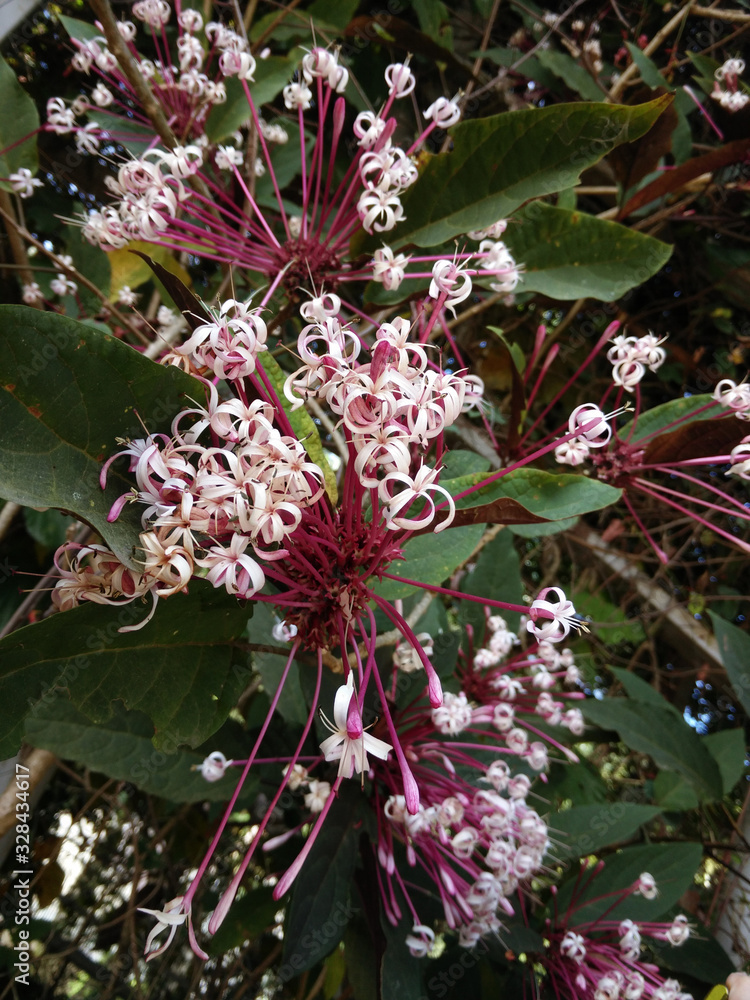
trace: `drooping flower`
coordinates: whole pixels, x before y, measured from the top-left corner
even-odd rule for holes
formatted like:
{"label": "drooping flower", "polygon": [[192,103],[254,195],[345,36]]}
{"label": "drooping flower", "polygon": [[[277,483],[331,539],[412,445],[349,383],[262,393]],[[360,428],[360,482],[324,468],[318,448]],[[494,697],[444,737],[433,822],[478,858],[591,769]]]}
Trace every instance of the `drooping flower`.
{"label": "drooping flower", "polygon": [[350,778],[355,774],[365,774],[369,769],[368,753],[385,760],[392,749],[391,745],[373,736],[363,729],[361,715],[357,707],[353,673],[350,672],[346,684],[339,687],[334,702],[334,720],[332,724],[321,711],[321,716],[332,734],[321,743],[321,750],[326,761],[339,761],[338,776]]}

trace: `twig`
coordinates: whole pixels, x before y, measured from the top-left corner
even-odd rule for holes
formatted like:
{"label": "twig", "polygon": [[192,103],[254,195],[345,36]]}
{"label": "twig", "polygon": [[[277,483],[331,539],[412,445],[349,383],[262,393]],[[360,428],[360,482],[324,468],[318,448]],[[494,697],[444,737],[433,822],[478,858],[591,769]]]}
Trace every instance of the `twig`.
{"label": "twig", "polygon": [[3,209],[0,200],[0,214],[6,221],[10,220],[15,227],[19,236],[24,240],[53,261],[57,270],[62,271],[75,279],[77,283],[82,285],[99,299],[106,307],[119,324],[125,328],[138,340],[145,345],[150,343],[147,337],[139,330],[110,302],[105,294],[92,282],[75,268],[68,265],[23,227],[17,224],[13,218]]}
{"label": "twig", "polygon": [[694,6],[691,11],[691,15],[698,16],[709,17],[715,19],[736,23],[745,24],[750,24],[750,13],[744,13],[725,9]]}
{"label": "twig", "polygon": [[[694,4],[690,1],[656,33],[653,38],[643,50],[644,56],[649,56],[658,49],[661,44],[686,17]],[[638,72],[637,64],[633,62],[623,72],[610,90],[606,100],[613,102],[619,97],[626,85]]]}
{"label": "twig", "polygon": [[108,0],[90,0],[90,6],[101,24],[109,49],[117,60],[145,113],[150,120],[162,141],[168,149],[173,150],[179,143],[168,123],[163,111],[153,94],[144,76],[120,33],[117,22]]}
{"label": "twig", "polygon": [[9,193],[5,190],[0,190],[0,207],[3,212],[5,227],[12,254],[20,273],[19,277],[24,284],[31,284],[34,279],[34,274],[29,262],[24,243],[19,233],[19,224],[15,214]]}

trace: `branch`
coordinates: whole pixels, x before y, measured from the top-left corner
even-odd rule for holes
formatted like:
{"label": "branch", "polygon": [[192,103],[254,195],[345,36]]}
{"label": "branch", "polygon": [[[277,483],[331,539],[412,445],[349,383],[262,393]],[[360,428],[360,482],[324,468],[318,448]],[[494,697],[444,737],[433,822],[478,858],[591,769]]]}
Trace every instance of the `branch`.
{"label": "branch", "polygon": [[[693,5],[691,0],[657,32],[652,40],[643,50],[644,56],[651,56],[668,36],[685,18],[691,10]],[[613,102],[619,97],[626,85],[638,72],[638,66],[633,62],[623,72],[610,90],[606,100]]]}

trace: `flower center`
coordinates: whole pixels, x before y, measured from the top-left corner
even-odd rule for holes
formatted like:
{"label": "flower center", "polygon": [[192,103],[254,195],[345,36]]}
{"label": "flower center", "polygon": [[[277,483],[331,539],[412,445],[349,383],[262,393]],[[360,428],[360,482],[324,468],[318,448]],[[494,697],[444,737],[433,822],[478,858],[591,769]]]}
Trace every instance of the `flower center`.
{"label": "flower center", "polygon": [[[287,625],[296,625],[304,647],[315,650],[322,649],[334,650],[340,647],[341,637],[349,624],[360,616],[370,600],[370,591],[367,585],[368,571],[373,559],[372,526],[364,524],[348,528],[336,518],[330,536],[326,529],[326,540],[325,551],[328,557],[322,562],[320,541],[303,533],[296,534],[292,559],[285,567],[287,573],[305,592],[301,598],[308,606],[298,609],[285,607],[278,613],[283,614]],[[393,550],[381,555],[377,569],[383,570],[400,550],[394,545]],[[315,566],[316,574],[312,573],[308,566]]]}
{"label": "flower center", "polygon": [[327,246],[312,238],[295,238],[289,240],[277,250],[270,277],[274,278],[280,269],[287,267],[282,283],[284,287],[291,291],[304,287],[319,291],[325,286],[326,291],[334,290],[337,286],[337,278],[341,270],[341,264],[339,256]]}

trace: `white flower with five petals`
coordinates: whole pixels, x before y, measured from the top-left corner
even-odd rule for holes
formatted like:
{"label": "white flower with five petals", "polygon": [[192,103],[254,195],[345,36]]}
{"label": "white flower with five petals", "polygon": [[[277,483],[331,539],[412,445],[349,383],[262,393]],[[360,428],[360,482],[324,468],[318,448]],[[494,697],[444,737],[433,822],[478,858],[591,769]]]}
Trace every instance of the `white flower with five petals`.
{"label": "white flower with five petals", "polygon": [[326,761],[340,761],[338,775],[349,778],[355,773],[362,774],[369,769],[368,752],[385,761],[393,746],[364,731],[356,702],[352,705],[355,694],[353,673],[350,673],[346,683],[338,688],[334,703],[334,719],[333,723],[321,712],[321,716],[325,724],[331,731],[332,735],[327,738],[319,745]]}

